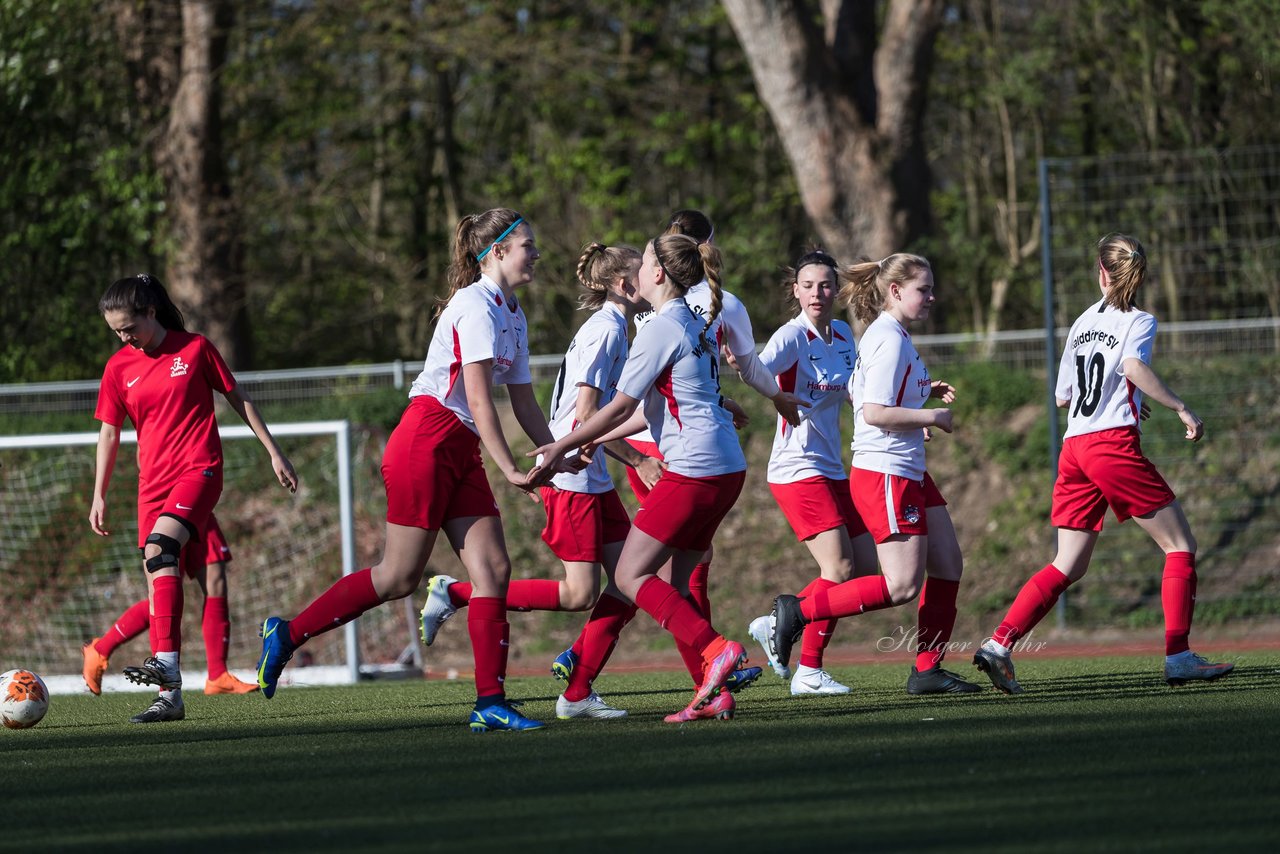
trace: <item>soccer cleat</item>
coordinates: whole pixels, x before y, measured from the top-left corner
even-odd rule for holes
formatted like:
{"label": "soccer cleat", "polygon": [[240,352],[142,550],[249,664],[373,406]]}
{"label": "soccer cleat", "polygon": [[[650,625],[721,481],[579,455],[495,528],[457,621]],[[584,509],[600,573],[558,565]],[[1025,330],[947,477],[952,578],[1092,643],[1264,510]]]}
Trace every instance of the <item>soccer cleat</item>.
{"label": "soccer cleat", "polygon": [[140,724],[183,720],[185,716],[185,709],[179,694],[176,703],[162,696],[158,696],[154,702],[144,711],[130,718],[131,723]]}
{"label": "soccer cleat", "polygon": [[908,694],[915,695],[950,693],[972,693],[981,691],[981,687],[964,679],[956,674],[942,669],[939,664],[921,673],[913,666],[907,682],[906,690]]}
{"label": "soccer cleat", "polygon": [[126,666],[123,671],[127,680],[140,685],[153,685],[165,690],[171,690],[180,689],[182,685],[181,673],[177,667],[168,667],[155,656],[146,658],[141,666]]}
{"label": "soccer cleat", "polygon": [[499,702],[482,709],[476,709],[471,712],[469,726],[472,733],[482,733],[492,731],[522,731],[542,729],[544,725],[539,721],[526,718],[513,708],[512,704],[505,702]]}
{"label": "soccer cleat", "polygon": [[745,651],[741,644],[734,641],[727,641],[720,653],[709,661],[705,661],[704,680],[695,695],[695,703],[706,703],[716,694],[716,690],[724,686],[733,672],[743,667],[747,661]]}
{"label": "soccer cleat", "polygon": [[793,696],[812,695],[840,695],[850,693],[850,688],[832,678],[828,672],[823,669],[801,666],[797,670],[791,681],[790,689]]}
{"label": "soccer cleat", "polygon": [[275,616],[265,619],[259,634],[263,639],[262,649],[257,669],[257,683],[265,698],[271,699],[276,691],[279,679],[285,666],[292,657],[295,648],[290,639],[289,622]]}
{"label": "soccer cleat", "polygon": [[1212,663],[1195,653],[1188,651],[1173,657],[1172,661],[1166,659],[1164,670],[1165,680],[1168,685],[1176,687],[1192,681],[1212,681],[1227,675],[1234,669],[1234,663]]}
{"label": "soccer cleat", "polygon": [[724,687],[732,693],[736,693],[752,685],[762,674],[763,670],[759,667],[753,666],[735,670],[725,680]]}
{"label": "soccer cleat", "polygon": [[788,668],[793,645],[801,637],[806,622],[800,610],[800,598],[789,594],[782,594],[775,598],[772,614],[773,630],[769,636],[774,659],[784,668]]}
{"label": "soccer cleat", "polygon": [[1023,689],[1017,681],[1011,655],[1001,655],[998,651],[990,649],[985,642],[976,652],[973,659],[974,665],[981,671],[987,674],[995,688],[1003,693],[1011,695],[1023,693]]}
{"label": "soccer cleat", "polygon": [[570,648],[557,655],[552,664],[550,670],[553,676],[560,681],[568,682],[579,660],[579,656]]}
{"label": "soccer cleat", "polygon": [[216,679],[208,679],[204,688],[204,694],[209,695],[234,694],[244,694],[260,690],[260,686],[255,683],[250,683],[240,680],[229,671],[224,671],[224,673]]}
{"label": "soccer cleat", "polygon": [[784,679],[792,678],[790,668],[780,663],[774,654],[770,638],[773,632],[773,615],[765,615],[754,619],[749,625],[748,633],[762,648],[770,665],[779,678]]}
{"label": "soccer cleat", "polygon": [[730,720],[734,717],[736,704],[732,693],[726,690],[718,693],[710,702],[702,703],[696,698],[684,709],[679,712],[664,717],[664,722],[671,723],[681,723],[704,719]]}
{"label": "soccer cleat", "polygon": [[612,719],[625,718],[628,713],[624,710],[609,706],[597,693],[593,692],[581,701],[569,701],[563,694],[558,698],[556,704],[556,713],[558,718],[562,720],[577,718]]}
{"label": "soccer cleat", "polygon": [[456,582],[456,578],[446,575],[432,576],[429,582],[427,599],[420,613],[420,635],[424,645],[431,646],[441,626],[458,610],[452,603],[448,594],[448,587]]}
{"label": "soccer cleat", "polygon": [[83,677],[88,690],[95,695],[101,695],[103,677],[108,666],[108,658],[97,651],[95,645],[100,638],[95,638],[83,646]]}

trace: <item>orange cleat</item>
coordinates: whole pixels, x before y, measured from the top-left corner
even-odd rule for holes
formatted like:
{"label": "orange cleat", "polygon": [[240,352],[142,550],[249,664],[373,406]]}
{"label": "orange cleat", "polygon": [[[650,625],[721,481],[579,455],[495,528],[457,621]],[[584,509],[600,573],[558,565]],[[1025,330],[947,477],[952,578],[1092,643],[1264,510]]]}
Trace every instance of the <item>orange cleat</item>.
{"label": "orange cleat", "polygon": [[704,719],[730,720],[734,717],[736,705],[732,692],[723,690],[709,702],[701,703],[696,699],[687,707],[679,712],[666,716],[663,722],[672,723],[681,723]]}
{"label": "orange cleat", "polygon": [[88,690],[95,695],[101,695],[103,677],[108,667],[108,658],[97,651],[95,645],[100,638],[95,638],[83,646],[83,677]]}
{"label": "orange cleat", "polygon": [[258,684],[241,681],[229,671],[226,671],[216,679],[208,679],[203,692],[207,695],[234,694],[243,694],[258,691]]}

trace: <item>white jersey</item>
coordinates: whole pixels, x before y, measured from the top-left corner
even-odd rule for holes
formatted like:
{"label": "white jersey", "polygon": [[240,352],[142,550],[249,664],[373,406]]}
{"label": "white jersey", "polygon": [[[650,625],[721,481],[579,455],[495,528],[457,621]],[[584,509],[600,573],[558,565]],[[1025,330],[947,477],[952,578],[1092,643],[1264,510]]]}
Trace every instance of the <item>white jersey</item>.
{"label": "white jersey", "polygon": [[689,477],[708,477],[746,470],[746,463],[729,414],[722,406],[719,383],[719,360],[712,341],[701,336],[704,321],[680,297],[669,301],[655,313],[637,334],[617,387],[619,392],[643,402],[645,418],[670,471]]}
{"label": "white jersey", "polygon": [[[557,440],[577,427],[576,410],[579,386],[590,386],[600,390],[599,404],[601,408],[615,396],[617,383],[628,355],[627,325],[624,313],[615,303],[606,303],[603,307],[588,318],[575,335],[562,362],[556,381],[550,407],[549,429]],[[581,472],[557,474],[551,481],[558,489],[583,493],[602,493],[615,488],[606,466],[605,455],[602,451]]]}
{"label": "white jersey", "polygon": [[1139,412],[1143,395],[1123,374],[1123,361],[1132,357],[1150,365],[1157,325],[1153,315],[1135,308],[1123,312],[1101,300],[1079,316],[1070,329],[1060,363],[1055,392],[1057,399],[1070,401],[1066,437],[1125,427],[1140,427]]}
{"label": "white jersey", "polygon": [[430,394],[453,412],[475,433],[476,427],[467,400],[462,377],[463,365],[492,359],[493,384],[525,384],[531,381],[526,319],[516,300],[507,300],[498,284],[483,274],[475,283],[459,290],[453,295],[436,323],[423,369],[411,386],[409,398]]}
{"label": "white jersey", "polygon": [[[718,361],[720,349],[726,345],[736,357],[748,353],[755,353],[754,335],[749,315],[744,304],[734,294],[721,290],[722,309],[705,334],[716,345]],[[683,297],[690,310],[702,318],[704,325],[710,312],[711,292],[709,283],[705,279],[689,289]],[[654,314],[651,310],[637,315],[634,322],[638,333]],[[651,432],[646,430],[631,436],[634,440],[654,442]]]}
{"label": "white jersey", "polygon": [[760,355],[761,361],[777,377],[780,388],[810,402],[810,408],[800,408],[801,424],[794,428],[779,416],[768,469],[768,483],[784,484],[818,476],[839,480],[848,477],[843,465],[839,416],[849,401],[849,386],[854,371],[856,348],[852,332],[847,323],[836,319],[831,322],[831,344],[826,342],[803,312],[775,332]]}
{"label": "white jersey", "polygon": [[859,344],[852,394],[855,417],[855,433],[853,443],[853,467],[922,481],[925,471],[924,431],[919,427],[904,431],[886,431],[866,423],[862,410],[866,403],[913,409],[922,409],[932,393],[930,376],[906,329],[890,314],[882,312],[864,333]]}

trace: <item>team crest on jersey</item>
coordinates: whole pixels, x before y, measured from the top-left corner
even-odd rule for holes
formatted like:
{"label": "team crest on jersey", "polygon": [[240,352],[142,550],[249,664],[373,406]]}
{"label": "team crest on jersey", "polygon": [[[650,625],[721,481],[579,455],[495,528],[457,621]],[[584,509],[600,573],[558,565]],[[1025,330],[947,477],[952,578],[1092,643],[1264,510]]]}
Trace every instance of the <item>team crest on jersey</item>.
{"label": "team crest on jersey", "polygon": [[907,505],[904,510],[904,520],[913,525],[918,523],[921,517],[919,509],[913,505]]}
{"label": "team crest on jersey", "polygon": [[187,363],[183,362],[180,356],[175,356],[171,368],[170,376],[172,378],[180,376],[185,376],[188,372],[189,365]]}

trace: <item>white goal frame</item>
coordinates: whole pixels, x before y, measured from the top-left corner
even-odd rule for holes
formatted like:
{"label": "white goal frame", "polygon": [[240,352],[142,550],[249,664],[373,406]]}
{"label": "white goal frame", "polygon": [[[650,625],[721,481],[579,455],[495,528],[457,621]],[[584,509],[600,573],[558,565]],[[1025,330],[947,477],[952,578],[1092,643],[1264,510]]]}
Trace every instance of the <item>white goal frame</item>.
{"label": "white goal frame", "polygon": [[[332,435],[335,441],[338,484],[339,524],[341,539],[342,575],[347,576],[356,571],[350,425],[346,419],[272,424],[269,431],[276,437]],[[337,684],[353,684],[360,680],[360,656],[357,619],[344,625],[346,666],[318,666],[286,671],[286,677],[295,677],[286,684],[300,685]],[[0,450],[15,450],[33,448],[95,446],[100,436],[97,432],[58,433],[0,436]],[[252,430],[243,424],[218,427],[222,438],[241,439],[255,438]],[[121,431],[120,444],[137,444],[137,431]],[[70,678],[74,691],[83,690],[82,678],[78,674]],[[66,693],[49,684],[51,693]],[[57,682],[61,677],[49,677]]]}

